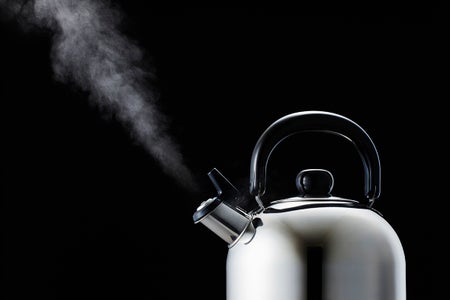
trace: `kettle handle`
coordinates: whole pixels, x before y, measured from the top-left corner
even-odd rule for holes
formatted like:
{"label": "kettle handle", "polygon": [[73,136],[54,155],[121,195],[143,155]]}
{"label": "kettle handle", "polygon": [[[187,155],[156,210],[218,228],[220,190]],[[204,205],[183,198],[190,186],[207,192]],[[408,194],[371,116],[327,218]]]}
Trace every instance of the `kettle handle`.
{"label": "kettle handle", "polygon": [[287,115],[279,119],[270,125],[261,136],[256,144],[252,154],[250,170],[250,194],[255,197],[261,207],[262,203],[260,199],[264,194],[266,190],[266,177],[268,161],[272,152],[278,144],[286,138],[294,134],[304,132],[325,132],[334,134],[345,137],[352,142],[358,151],[362,160],[364,168],[364,189],[369,207],[380,195],[381,171],[379,156],[375,146],[368,134],[357,124],[353,121],[343,116],[333,113],[322,111],[304,111]]}

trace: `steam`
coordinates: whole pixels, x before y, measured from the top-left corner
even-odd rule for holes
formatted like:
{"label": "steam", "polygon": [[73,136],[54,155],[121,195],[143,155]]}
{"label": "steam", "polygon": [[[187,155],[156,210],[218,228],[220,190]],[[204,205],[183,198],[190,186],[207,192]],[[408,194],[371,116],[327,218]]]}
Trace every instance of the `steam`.
{"label": "steam", "polygon": [[173,177],[183,186],[190,189],[194,187],[193,175],[186,166],[176,143],[168,136],[167,119],[156,107],[157,98],[154,91],[148,87],[152,73],[143,69],[143,52],[136,43],[124,36],[118,29],[122,14],[108,2],[101,0],[48,0],[16,1],[0,0],[0,5],[23,21],[39,27],[49,29],[54,33],[52,49],[52,65],[56,80],[66,83],[73,83],[83,90],[88,92],[92,101],[103,109],[111,113],[126,126],[137,140],[155,159],[160,165],[165,173]]}

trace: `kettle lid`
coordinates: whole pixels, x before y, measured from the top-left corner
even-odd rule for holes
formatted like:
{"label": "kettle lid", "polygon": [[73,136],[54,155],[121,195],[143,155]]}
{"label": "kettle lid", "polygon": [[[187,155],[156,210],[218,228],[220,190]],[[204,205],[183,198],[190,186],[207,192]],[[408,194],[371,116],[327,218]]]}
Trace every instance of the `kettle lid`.
{"label": "kettle lid", "polygon": [[272,201],[269,207],[264,210],[265,213],[278,213],[301,209],[324,207],[336,207],[359,208],[365,208],[373,211],[380,215],[380,213],[365,203],[354,200],[336,197],[331,194],[334,184],[334,177],[330,171],[323,169],[306,169],[301,171],[300,171],[296,178],[296,185],[299,192],[299,196]]}

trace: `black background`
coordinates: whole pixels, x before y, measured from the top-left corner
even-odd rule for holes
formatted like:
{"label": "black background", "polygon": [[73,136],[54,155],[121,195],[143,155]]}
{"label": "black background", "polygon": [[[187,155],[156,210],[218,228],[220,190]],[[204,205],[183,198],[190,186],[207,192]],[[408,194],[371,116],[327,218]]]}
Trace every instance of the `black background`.
{"label": "black background", "polygon": [[[157,77],[154,84],[160,95],[159,108],[171,119],[170,132],[179,144],[187,164],[195,174],[200,191],[192,193],[180,188],[174,180],[164,174],[153,160],[114,118],[107,118],[90,102],[85,91],[54,81],[50,63],[51,33],[43,31],[22,32],[13,20],[2,20],[1,64],[2,174],[2,295],[7,299],[43,298],[48,299],[172,299],[179,297],[201,299],[225,299],[225,276],[226,244],[202,226],[192,224],[192,214],[199,203],[215,193],[205,174],[215,166],[240,188],[246,189],[251,152],[261,133],[276,119],[292,112],[314,109],[331,111],[349,117],[366,129],[379,149],[382,168],[382,196],[375,205],[397,232],[403,244],[407,261],[408,299],[432,299],[438,288],[437,278],[444,234],[439,224],[446,187],[438,171],[444,168],[444,100],[443,36],[440,31],[443,22],[438,5],[423,6],[409,2],[394,4],[341,5],[303,6],[299,8],[264,6],[254,8],[164,7],[136,1],[115,2],[125,12],[123,31],[144,49]],[[356,199],[362,196],[362,168],[353,147],[333,136],[306,134],[289,139],[276,149],[269,165],[269,184],[272,197],[283,197],[296,193],[293,179],[299,170],[310,167],[329,168],[335,175],[335,194]]]}

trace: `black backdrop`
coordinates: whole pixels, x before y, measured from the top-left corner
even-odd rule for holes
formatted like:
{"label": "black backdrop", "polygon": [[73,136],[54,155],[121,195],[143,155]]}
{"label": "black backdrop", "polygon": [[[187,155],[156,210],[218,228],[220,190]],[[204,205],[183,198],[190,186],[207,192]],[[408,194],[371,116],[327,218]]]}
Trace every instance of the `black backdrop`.
{"label": "black backdrop", "polygon": [[[123,1],[119,3],[126,15],[123,30],[145,50],[156,72],[155,86],[160,94],[159,108],[171,119],[170,132],[179,144],[188,165],[193,171],[200,188],[196,194],[187,192],[164,174],[153,160],[114,119],[103,117],[84,92],[53,80],[49,56],[51,45],[50,33],[41,31],[23,33],[12,20],[3,20],[1,50],[2,160],[2,272],[2,295],[8,299],[44,298],[49,299],[111,298],[134,299],[173,299],[179,296],[198,299],[225,299],[226,244],[200,225],[194,225],[191,216],[198,204],[215,193],[205,174],[215,166],[241,188],[246,188],[251,151],[262,131],[278,118],[292,112],[314,109],[336,112],[357,121],[371,135],[380,152],[382,168],[382,197],[375,205],[398,233],[407,255],[408,299],[431,299],[435,292],[443,232],[437,229],[440,214],[436,208],[445,189],[438,173],[444,162],[443,81],[439,8],[405,5],[365,8],[351,15],[347,7],[322,7],[319,11],[270,7],[258,8],[170,8]],[[307,135],[290,139],[278,147],[271,160],[269,176],[273,198],[294,194],[293,176],[304,167],[326,167],[335,173],[337,195],[355,198],[361,197],[362,180],[360,163],[352,147],[334,137]]]}

